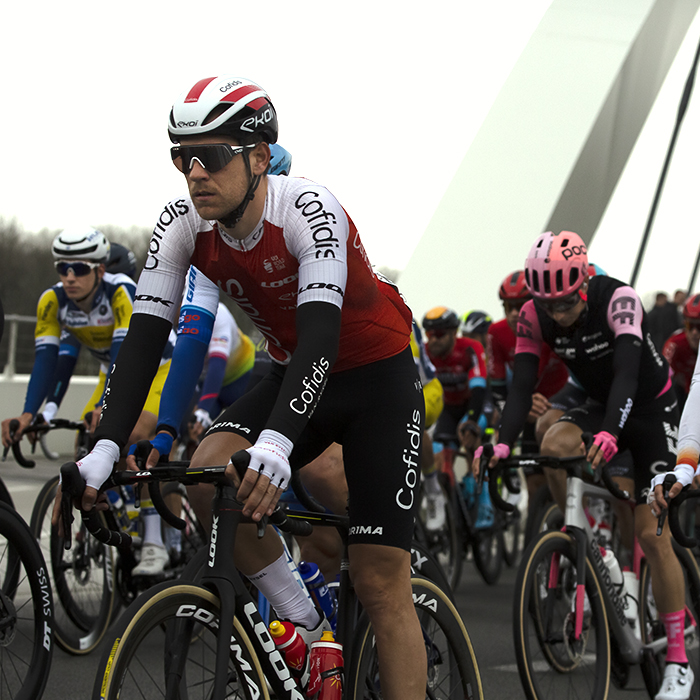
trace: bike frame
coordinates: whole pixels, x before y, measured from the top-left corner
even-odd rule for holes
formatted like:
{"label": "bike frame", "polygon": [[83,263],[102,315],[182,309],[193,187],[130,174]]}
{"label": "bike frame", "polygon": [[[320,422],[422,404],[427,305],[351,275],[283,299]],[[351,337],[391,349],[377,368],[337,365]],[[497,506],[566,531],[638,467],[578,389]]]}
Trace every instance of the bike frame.
{"label": "bike frame", "polygon": [[[275,644],[253,598],[244,583],[234,564],[231,556],[238,526],[242,519],[242,506],[235,498],[235,489],[228,485],[216,484],[216,495],[213,502],[212,525],[206,568],[200,585],[218,596],[221,607],[219,617],[217,639],[216,679],[212,697],[216,700],[224,700],[227,678],[228,660],[232,649],[234,614],[248,636],[260,662],[261,667],[277,698],[293,700],[306,700],[303,690],[292,675],[287,665]],[[350,647],[348,640],[353,628],[354,602],[355,598],[350,586],[347,556],[343,558],[338,613],[337,640],[343,645],[346,665]],[[295,512],[290,518],[314,520],[314,525],[338,526],[346,523],[346,518],[330,514]],[[177,698],[177,686],[180,679],[176,671],[171,674],[166,692],[166,698]],[[179,664],[175,661],[172,668],[179,669]]]}
{"label": "bike frame", "polygon": [[[668,646],[667,637],[660,638],[649,644],[644,644],[635,634],[624,613],[624,601],[611,579],[609,570],[604,561],[585,512],[581,505],[584,497],[596,497],[611,502],[615,499],[608,489],[585,483],[580,477],[569,474],[567,481],[566,509],[564,530],[576,543],[577,569],[577,592],[575,610],[575,635],[577,640],[582,633],[584,606],[586,559],[590,561],[600,586],[604,605],[608,614],[608,621],[611,635],[618,647],[620,655],[625,662],[636,665],[641,663],[644,651],[648,650],[657,653]],[[643,554],[635,536],[634,572],[639,577]],[[550,588],[554,586],[559,562],[553,559],[550,572]]]}

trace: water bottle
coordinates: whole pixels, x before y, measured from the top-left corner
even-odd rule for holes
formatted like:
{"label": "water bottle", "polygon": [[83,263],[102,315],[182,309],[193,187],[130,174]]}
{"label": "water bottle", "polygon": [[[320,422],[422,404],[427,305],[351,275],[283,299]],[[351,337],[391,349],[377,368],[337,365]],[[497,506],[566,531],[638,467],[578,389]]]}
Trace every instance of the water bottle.
{"label": "water bottle", "polygon": [[325,615],[333,627],[335,626],[336,602],[334,595],[325,583],[325,580],[317,565],[312,562],[307,562],[301,561],[298,566],[299,572],[312,598],[318,607]]}
{"label": "water bottle", "polygon": [[641,640],[641,634],[638,611],[639,607],[639,581],[635,572],[627,570],[623,572],[625,603],[625,615],[636,637]]}
{"label": "water bottle", "polygon": [[466,474],[462,480],[462,495],[466,503],[468,509],[470,509],[474,506],[475,496],[475,479],[473,474]]}
{"label": "water bottle", "polygon": [[601,553],[603,556],[603,560],[609,571],[611,580],[614,585],[616,591],[622,599],[624,606],[624,577],[618,561],[611,548],[601,548]]}
{"label": "water bottle", "polygon": [[275,621],[269,624],[270,633],[277,647],[283,655],[285,660],[293,675],[298,679],[302,679],[306,664],[307,656],[307,649],[306,644],[303,639],[298,633],[293,623],[284,621]]}
{"label": "water bottle", "polygon": [[307,692],[308,700],[341,700],[343,689],[343,664],[342,645],[336,643],[331,632],[325,631],[320,640],[311,643],[309,654],[309,682]]}

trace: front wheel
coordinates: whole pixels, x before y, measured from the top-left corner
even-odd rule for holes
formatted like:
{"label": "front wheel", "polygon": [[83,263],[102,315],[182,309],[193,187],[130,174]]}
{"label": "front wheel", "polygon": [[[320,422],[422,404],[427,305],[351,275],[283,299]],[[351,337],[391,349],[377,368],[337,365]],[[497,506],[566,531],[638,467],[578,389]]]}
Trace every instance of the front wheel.
{"label": "front wheel", "polygon": [[[433,582],[420,578],[412,578],[413,598],[424,640],[428,665],[426,699],[445,699],[462,698],[466,700],[483,700],[483,691],[477,661],[467,631],[459,614],[449,599]],[[345,697],[355,700],[378,700],[382,697],[377,654],[374,635],[367,614],[363,613],[356,628],[347,679],[349,686]]]}
{"label": "front wheel", "polygon": [[[194,585],[164,582],[151,588],[136,599],[120,620],[114,635],[115,642],[106,649],[98,669],[92,696],[94,700],[124,700],[171,697],[204,700],[211,697],[215,671],[214,666],[219,615],[219,598],[207,590]],[[269,698],[267,686],[251,642],[238,620],[234,618],[225,694],[226,700]]]}
{"label": "front wheel", "polygon": [[575,544],[567,534],[560,532],[547,532],[536,538],[530,545],[523,558],[516,577],[514,605],[514,640],[517,665],[526,697],[530,700],[556,700],[569,697],[594,700],[604,700],[608,693],[611,670],[611,655],[606,611],[602,602],[600,586],[590,563],[586,558],[585,588],[583,593],[582,630],[576,634],[577,573]]}
{"label": "front wheel", "polygon": [[81,655],[89,653],[99,644],[109,624],[115,597],[113,577],[115,562],[114,549],[100,543],[89,533],[78,517],[72,524],[72,548],[65,551],[63,538],[59,537],[57,528],[52,526],[51,519],[58,482],[58,475],[46,483],[36,499],[31,518],[31,530],[38,542],[47,565],[56,602],[54,633],[56,642],[61,649],[72,655]]}

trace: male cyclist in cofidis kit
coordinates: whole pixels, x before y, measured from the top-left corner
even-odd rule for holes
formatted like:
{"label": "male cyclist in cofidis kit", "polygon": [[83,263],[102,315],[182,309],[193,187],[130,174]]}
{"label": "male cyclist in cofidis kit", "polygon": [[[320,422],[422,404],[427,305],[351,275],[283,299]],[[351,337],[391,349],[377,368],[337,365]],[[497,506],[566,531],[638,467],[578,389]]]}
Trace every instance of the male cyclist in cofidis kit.
{"label": "male cyclist in cofidis kit", "polygon": [[[645,499],[650,477],[658,471],[658,464],[674,464],[678,418],[677,402],[666,361],[658,354],[649,335],[641,300],[628,284],[607,276],[589,277],[586,247],[578,234],[564,231],[558,234],[548,232],[539,236],[530,250],[525,265],[527,283],[533,298],[523,306],[519,316],[512,385],[506,402],[493,464],[508,454],[526,418],[542,349],[545,344],[555,351],[588,394],[586,402],[567,411],[544,435],[540,453],[561,458],[583,454],[582,432],[591,432],[595,437],[587,456],[595,469],[604,461],[610,461],[619,449],[630,448],[634,462],[635,530],[651,569],[654,598],[669,640],[664,681],[655,700],[688,699],[694,677],[686,656],[683,629],[685,598],[683,574],[673,551],[667,526],[660,538],[656,536],[657,522]],[[550,489],[563,512],[565,488],[561,473],[548,474]],[[628,479],[621,482],[623,489],[632,490]]]}
{"label": "male cyclist in cofidis kit", "polygon": [[[271,144],[277,141],[277,115],[264,89],[243,77],[204,78],[188,88],[174,103],[168,124],[173,163],[183,174],[190,193],[169,203],[155,226],[148,259],[139,280],[134,314],[109,383],[96,448],[78,465],[87,483],[83,506],[93,508],[99,487],[109,475],[135,421],[179,305],[188,268],[191,264],[202,296],[208,290],[207,310],[213,321],[220,289],[234,299],[266,338],[273,369],[211,426],[193,458],[193,465],[216,465],[247,458],[250,462],[237,494],[244,502],[244,513],[257,521],[274,508],[294,469],[312,460],[335,441],[342,444],[350,495],[349,563],[354,586],[376,632],[383,696],[402,700],[425,697],[426,651],[413,603],[410,579],[410,546],[417,501],[418,463],[424,411],[421,385],[409,345],[411,313],[395,287],[374,273],[354,224],[329,190],[306,179],[267,175]],[[279,595],[291,578],[275,533],[258,541],[254,526],[247,526],[249,541],[241,565],[245,574],[270,582]],[[212,491],[203,487],[190,497],[200,501],[200,511],[210,508]],[[304,623],[308,628],[320,621],[312,609]],[[236,480],[236,469],[230,464],[227,473]],[[279,597],[271,601],[278,614]]]}

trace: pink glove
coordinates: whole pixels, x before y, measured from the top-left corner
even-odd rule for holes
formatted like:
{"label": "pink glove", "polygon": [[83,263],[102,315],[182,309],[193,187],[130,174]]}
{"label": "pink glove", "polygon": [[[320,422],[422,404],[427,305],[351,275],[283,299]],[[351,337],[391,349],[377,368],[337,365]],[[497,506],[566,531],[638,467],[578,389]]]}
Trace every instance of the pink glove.
{"label": "pink glove", "polygon": [[593,444],[598,445],[606,462],[610,462],[617,452],[618,451],[617,438],[608,432],[603,431],[598,433],[594,436]]}
{"label": "pink glove", "polygon": [[[494,452],[494,456],[499,459],[507,459],[510,455],[510,448],[505,443],[499,443],[493,446]],[[483,446],[479,446],[475,452],[474,457],[477,458],[481,458],[483,451]]]}

